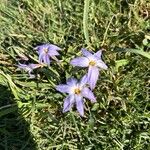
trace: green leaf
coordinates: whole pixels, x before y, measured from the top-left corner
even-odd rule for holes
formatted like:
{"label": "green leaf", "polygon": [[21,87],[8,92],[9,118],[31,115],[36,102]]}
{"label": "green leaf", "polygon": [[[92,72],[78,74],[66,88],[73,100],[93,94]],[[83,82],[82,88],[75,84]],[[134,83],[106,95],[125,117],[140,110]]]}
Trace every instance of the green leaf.
{"label": "green leaf", "polygon": [[119,67],[127,65],[129,62],[127,59],[123,59],[119,60],[116,60],[115,63],[116,63],[115,70],[118,71]]}
{"label": "green leaf", "polygon": [[127,49],[127,51],[132,52],[136,54],[139,54],[149,59],[150,59],[150,53],[146,52],[142,50],[132,49]]}
{"label": "green leaf", "polygon": [[95,111],[99,109],[99,103],[95,103],[92,108],[92,109],[90,110]]}
{"label": "green leaf", "polygon": [[129,52],[142,55],[143,56],[149,59],[150,59],[150,53],[148,52],[143,51],[142,49],[138,49],[126,48],[115,48],[115,51],[118,52]]}

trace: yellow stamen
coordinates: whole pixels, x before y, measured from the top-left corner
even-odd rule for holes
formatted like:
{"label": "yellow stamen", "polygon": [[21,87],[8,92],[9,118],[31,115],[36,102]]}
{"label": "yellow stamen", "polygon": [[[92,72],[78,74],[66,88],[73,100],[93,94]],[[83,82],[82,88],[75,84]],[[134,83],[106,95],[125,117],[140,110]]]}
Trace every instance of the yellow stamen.
{"label": "yellow stamen", "polygon": [[82,92],[81,91],[79,88],[75,88],[77,89],[74,89],[74,93],[78,95]]}
{"label": "yellow stamen", "polygon": [[89,65],[93,66],[97,63],[95,61],[91,61],[90,60]]}

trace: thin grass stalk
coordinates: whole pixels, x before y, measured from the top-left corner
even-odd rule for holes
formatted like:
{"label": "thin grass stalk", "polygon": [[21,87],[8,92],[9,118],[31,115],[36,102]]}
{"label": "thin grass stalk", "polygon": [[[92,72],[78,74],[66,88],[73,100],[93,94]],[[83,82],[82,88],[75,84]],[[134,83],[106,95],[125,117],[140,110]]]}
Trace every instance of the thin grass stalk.
{"label": "thin grass stalk", "polygon": [[89,45],[89,38],[88,25],[88,16],[89,8],[89,4],[90,0],[85,0],[84,3],[84,7],[83,20],[83,29],[84,35],[86,42],[87,45]]}

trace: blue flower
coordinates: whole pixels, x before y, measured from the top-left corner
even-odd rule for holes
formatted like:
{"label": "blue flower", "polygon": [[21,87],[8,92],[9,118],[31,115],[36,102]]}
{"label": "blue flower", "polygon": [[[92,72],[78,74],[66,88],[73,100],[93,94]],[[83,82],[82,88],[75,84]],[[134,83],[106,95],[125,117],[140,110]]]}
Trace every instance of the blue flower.
{"label": "blue flower", "polygon": [[96,85],[96,83],[98,79],[99,75],[99,71],[102,69],[106,69],[108,68],[106,64],[102,61],[101,56],[102,52],[100,49],[98,52],[94,53],[90,52],[85,49],[82,49],[82,54],[85,56],[83,57],[79,57],[73,59],[73,61],[72,59],[70,63],[74,66],[84,67],[88,67],[87,79],[91,89],[94,89]]}
{"label": "blue flower", "polygon": [[38,45],[35,49],[38,51],[39,57],[39,61],[40,63],[44,63],[48,65],[50,65],[51,59],[50,61],[50,57],[56,56],[59,55],[58,51],[61,50],[58,46],[51,44],[44,44],[39,46]]}
{"label": "blue flower", "polygon": [[64,101],[63,112],[65,112],[69,111],[74,104],[75,104],[78,111],[81,116],[85,115],[84,114],[84,99],[82,98],[87,98],[91,100],[91,102],[96,102],[96,99],[94,95],[91,90],[87,87],[86,86],[87,80],[87,76],[83,76],[81,80],[80,81],[79,83],[75,78],[71,78],[67,80],[67,84],[63,84],[56,86],[56,90],[58,90],[58,91],[63,93],[67,93],[69,94],[65,99]]}
{"label": "blue flower", "polygon": [[33,70],[42,66],[41,64],[31,64],[25,65],[27,64],[22,64],[18,63],[20,64],[16,66],[19,66],[17,67],[26,71],[27,71],[30,77],[30,78],[34,78],[36,76],[30,73],[33,71]]}

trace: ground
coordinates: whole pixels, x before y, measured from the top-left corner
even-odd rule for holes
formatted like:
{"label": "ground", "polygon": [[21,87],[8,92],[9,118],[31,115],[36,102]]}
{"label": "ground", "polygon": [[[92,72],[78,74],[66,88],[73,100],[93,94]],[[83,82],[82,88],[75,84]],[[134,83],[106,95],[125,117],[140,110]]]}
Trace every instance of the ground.
{"label": "ground", "polygon": [[[150,133],[149,129],[150,125],[150,101],[149,97],[150,69],[149,43],[150,37],[150,3],[146,0],[112,0],[108,1],[104,0],[94,0],[89,2],[89,10],[86,23],[83,17],[83,13],[86,8],[84,6],[84,1],[78,0],[19,0],[0,0],[0,89],[1,93],[0,98],[0,150],[40,150],[61,149],[112,150],[146,150],[150,149]],[[80,55],[81,48],[86,48],[95,52],[103,48],[103,60],[108,66],[108,70],[102,70],[96,87],[93,91],[98,101],[92,105],[88,99],[85,103],[85,116],[81,118],[75,108],[70,112],[62,114],[63,100],[66,95],[60,93],[55,90],[55,85],[65,82],[67,78],[73,76],[80,79],[87,69],[76,68],[72,67],[69,63],[72,58]],[[58,58],[61,62],[52,61],[50,68],[44,67],[34,72],[38,76],[34,79],[30,79],[27,73],[17,68],[18,62],[25,63],[25,60],[20,60],[21,57],[27,57],[29,62],[34,63],[38,63],[38,56],[35,47],[44,43],[51,43],[63,48]],[[90,39],[87,43],[87,35]]]}

